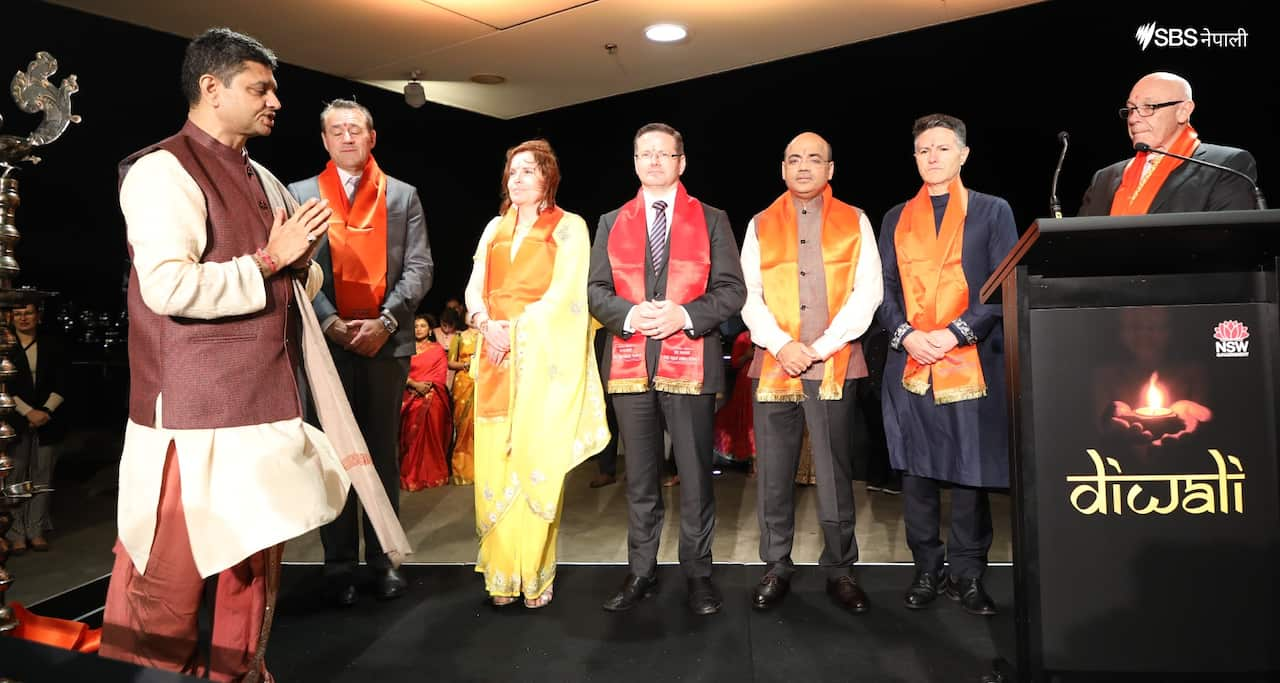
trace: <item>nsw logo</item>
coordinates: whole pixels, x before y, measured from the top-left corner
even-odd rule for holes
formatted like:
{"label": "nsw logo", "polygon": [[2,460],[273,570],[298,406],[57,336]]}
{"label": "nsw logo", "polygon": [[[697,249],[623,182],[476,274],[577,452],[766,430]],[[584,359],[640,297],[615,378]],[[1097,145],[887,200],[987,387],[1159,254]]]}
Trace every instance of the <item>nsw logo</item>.
{"label": "nsw logo", "polygon": [[1249,344],[1248,340],[1249,334],[1247,326],[1237,320],[1225,320],[1214,327],[1215,349],[1217,357],[1249,357]]}

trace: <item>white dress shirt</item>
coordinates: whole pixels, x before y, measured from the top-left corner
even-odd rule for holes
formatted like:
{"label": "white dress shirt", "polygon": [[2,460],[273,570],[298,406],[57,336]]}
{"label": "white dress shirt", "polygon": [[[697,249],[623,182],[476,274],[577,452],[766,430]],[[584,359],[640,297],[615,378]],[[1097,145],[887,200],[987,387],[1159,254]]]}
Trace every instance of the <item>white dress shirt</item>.
{"label": "white dress shirt", "polygon": [[[810,341],[809,345],[825,360],[846,344],[862,335],[869,326],[875,313],[883,298],[883,279],[877,243],[869,220],[864,212],[860,212],[860,252],[856,268],[854,287],[825,331],[818,339]],[[785,345],[793,340],[788,333],[782,330],[766,303],[760,266],[760,252],[754,217],[747,228],[741,252],[741,263],[748,295],[741,314],[744,322],[750,330],[753,343],[764,347],[775,357]],[[827,297],[839,297],[840,292],[827,292]]]}

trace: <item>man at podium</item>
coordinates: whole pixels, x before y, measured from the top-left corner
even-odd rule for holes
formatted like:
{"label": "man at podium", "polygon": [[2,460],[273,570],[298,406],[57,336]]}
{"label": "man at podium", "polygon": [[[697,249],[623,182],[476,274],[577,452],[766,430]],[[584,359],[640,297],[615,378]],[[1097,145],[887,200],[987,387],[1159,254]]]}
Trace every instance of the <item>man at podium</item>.
{"label": "man at podium", "polygon": [[1137,151],[1133,158],[1117,162],[1098,171],[1084,196],[1079,214],[1083,216],[1236,210],[1248,210],[1256,207],[1253,187],[1243,177],[1208,165],[1177,159],[1173,154],[1234,169],[1257,181],[1257,171],[1254,157],[1246,150],[1201,142],[1189,119],[1195,106],[1190,85],[1186,79],[1171,73],[1157,72],[1144,76],[1133,87],[1125,106],[1119,109],[1134,147],[1148,146],[1151,151]]}
{"label": "man at podium", "polygon": [[[917,573],[903,598],[906,608],[926,608],[941,591],[973,614],[990,616],[997,610],[981,584],[993,535],[987,489],[1009,486],[1008,447],[1001,306],[980,303],[979,290],[1018,240],[1013,213],[1005,199],[966,189],[958,176],[968,154],[965,124],[953,116],[938,114],[918,118],[913,127],[915,161],[924,183],[914,198],[889,210],[882,223],[879,242],[884,279],[884,299],[877,315],[892,335],[883,381],[883,414],[892,467],[903,470],[904,522]],[[940,489],[946,484],[951,488],[951,530],[945,547],[940,538]]]}

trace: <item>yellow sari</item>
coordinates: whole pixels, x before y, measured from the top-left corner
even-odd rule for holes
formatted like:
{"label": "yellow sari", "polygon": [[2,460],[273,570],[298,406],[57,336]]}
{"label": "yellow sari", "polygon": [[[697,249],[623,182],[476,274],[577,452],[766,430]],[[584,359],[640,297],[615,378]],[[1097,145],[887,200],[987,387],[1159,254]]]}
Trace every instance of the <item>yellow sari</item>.
{"label": "yellow sari", "polygon": [[[544,293],[511,320],[511,348],[504,362],[508,375],[506,415],[475,420],[475,511],[480,543],[476,571],[483,574],[489,595],[537,599],[551,586],[555,576],[557,535],[566,473],[605,446],[610,438],[595,357],[586,294],[590,245],[589,232],[581,217],[566,212],[549,234],[554,241],[555,256],[551,279]],[[514,208],[502,219],[494,241],[509,236],[514,224]],[[481,337],[471,369],[477,370],[484,353]],[[488,252],[490,243],[478,246],[477,257]]]}
{"label": "yellow sari", "polygon": [[471,328],[454,334],[449,350],[449,361],[467,364],[468,368],[455,371],[451,393],[453,401],[453,417],[455,432],[451,463],[452,474],[451,483],[455,485],[471,485],[474,480],[474,416],[473,412],[474,390],[474,381],[469,368],[479,343],[479,332]]}

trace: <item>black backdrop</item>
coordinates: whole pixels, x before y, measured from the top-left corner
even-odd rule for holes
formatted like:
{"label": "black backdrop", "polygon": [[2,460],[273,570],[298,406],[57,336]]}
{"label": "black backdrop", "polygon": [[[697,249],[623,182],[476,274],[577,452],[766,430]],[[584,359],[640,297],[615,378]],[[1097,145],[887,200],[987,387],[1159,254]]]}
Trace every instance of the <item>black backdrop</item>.
{"label": "black backdrop", "polygon": [[[685,133],[689,164],[684,179],[692,194],[728,211],[740,239],[748,219],[782,191],[778,160],[792,135],[811,128],[834,144],[836,195],[867,210],[876,226],[887,209],[914,194],[920,183],[910,156],[910,124],[916,116],[937,111],[958,115],[969,124],[971,154],[963,176],[968,187],[1007,197],[1022,228],[1046,211],[1059,130],[1070,131],[1072,142],[1058,191],[1067,215],[1074,214],[1093,171],[1128,154],[1126,130],[1116,115],[1134,79],[1153,70],[1172,70],[1191,80],[1199,106],[1192,120],[1206,141],[1247,147],[1259,160],[1262,187],[1280,194],[1280,139],[1275,133],[1278,85],[1275,28],[1263,18],[1267,3],[1101,3],[1058,0],[506,121],[428,103],[416,111],[404,104],[402,95],[285,64],[278,73],[284,107],[272,137],[250,142],[250,152],[286,182],[316,173],[326,159],[317,134],[321,102],[352,94],[373,110],[379,132],[378,163],[390,173],[420,187],[438,273],[422,309],[437,312],[446,297],[461,294],[479,231],[496,209],[503,151],[526,138],[545,135],[559,153],[564,178],[559,202],[594,223],[599,215],[631,197],[637,186],[630,162],[630,137],[639,124],[665,120]],[[186,39],[32,0],[7,0],[1,10],[0,73],[23,68],[39,49],[49,51],[60,61],[55,80],[77,73],[82,90],[72,101],[85,120],[40,153],[46,163],[22,171],[20,283],[60,290],[66,300],[108,308],[122,305],[121,285],[127,267],[123,224],[116,199],[115,163],[126,154],[177,129],[186,114],[176,77]],[[1133,35],[1140,24],[1155,21],[1161,26],[1248,32],[1247,47],[1139,47]],[[38,121],[2,97],[3,133],[26,134]]]}

